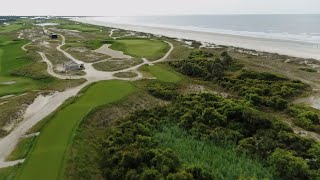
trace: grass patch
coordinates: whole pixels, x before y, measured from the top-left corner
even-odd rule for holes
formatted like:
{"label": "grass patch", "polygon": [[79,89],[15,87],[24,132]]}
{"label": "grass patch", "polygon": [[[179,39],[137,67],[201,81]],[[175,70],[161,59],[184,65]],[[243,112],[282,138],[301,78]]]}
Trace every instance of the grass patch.
{"label": "grass patch", "polygon": [[152,65],[154,66],[146,66],[147,70],[160,81],[164,82],[175,83],[176,83],[182,80],[181,76],[179,75],[175,72],[168,70],[161,66],[157,65]]}
{"label": "grass patch", "polygon": [[299,70],[313,73],[317,72],[317,70],[309,68],[299,68]]}
{"label": "grass patch", "polygon": [[138,74],[133,72],[118,72],[120,73],[115,73],[114,76],[121,78],[133,78],[138,76]]}
{"label": "grass patch", "polygon": [[20,165],[18,165],[16,166],[4,168],[1,168],[0,171],[0,180],[14,180],[17,174],[20,167]]}
{"label": "grass patch", "polygon": [[0,33],[6,33],[15,31],[20,29],[22,26],[21,24],[11,24],[9,25],[4,25],[0,26]]}
{"label": "grass patch", "polygon": [[8,156],[6,160],[8,161],[12,161],[26,158],[34,143],[36,139],[36,136],[32,136],[34,137],[25,138],[21,139],[17,145],[12,153]]}
{"label": "grass patch", "polygon": [[100,31],[101,29],[97,27],[87,25],[81,24],[82,25],[74,24],[64,24],[66,25],[59,26],[59,28],[72,30],[76,30],[84,32],[93,32]]}
{"label": "grass patch", "polygon": [[169,48],[168,44],[164,42],[159,40],[139,39],[125,39],[121,40],[109,41],[113,44],[109,48],[116,50],[121,51],[128,55],[139,58],[145,58],[153,60],[158,59],[164,56],[165,54],[169,49]]}
{"label": "grass patch", "polygon": [[93,64],[93,67],[98,70],[103,71],[114,71],[121,70],[138,65],[139,64],[143,63],[143,61],[142,60],[138,58],[134,58],[134,59],[127,60],[123,60],[107,61],[97,63]]}
{"label": "grass patch", "polygon": [[33,150],[24,164],[20,173],[17,179],[59,179],[59,176],[63,167],[64,156],[73,136],[74,131],[81,120],[94,108],[106,104],[118,101],[133,92],[135,88],[132,83],[124,81],[112,80],[114,81],[106,81],[97,83],[89,87],[78,99],[68,106],[67,106],[57,113],[45,126],[42,130],[41,133]]}
{"label": "grass patch", "polygon": [[210,142],[199,141],[194,139],[184,131],[178,127],[173,125],[174,126],[164,126],[161,131],[155,134],[154,137],[156,139],[160,142],[160,146],[164,148],[171,148],[178,156],[185,165],[194,166],[199,167],[205,170],[209,173],[216,179],[237,179],[241,177],[246,178],[253,178],[262,179],[264,178],[273,179],[271,173],[258,162],[253,160],[249,158],[244,155],[238,153],[231,147],[221,147],[214,144]]}

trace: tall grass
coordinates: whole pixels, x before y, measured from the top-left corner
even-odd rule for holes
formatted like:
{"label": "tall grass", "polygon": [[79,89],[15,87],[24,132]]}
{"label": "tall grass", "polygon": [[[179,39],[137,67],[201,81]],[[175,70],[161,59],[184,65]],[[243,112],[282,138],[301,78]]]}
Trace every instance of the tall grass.
{"label": "tall grass", "polygon": [[245,155],[237,153],[232,146],[226,147],[218,146],[210,142],[202,141],[197,140],[178,127],[174,125],[167,125],[162,128],[161,131],[155,134],[154,138],[160,142],[160,146],[164,148],[171,148],[181,160],[185,165],[189,165],[199,167],[205,170],[209,173],[216,179],[234,179],[243,178],[247,179],[251,178],[264,179],[274,179],[268,169],[264,167],[257,161],[253,160]]}

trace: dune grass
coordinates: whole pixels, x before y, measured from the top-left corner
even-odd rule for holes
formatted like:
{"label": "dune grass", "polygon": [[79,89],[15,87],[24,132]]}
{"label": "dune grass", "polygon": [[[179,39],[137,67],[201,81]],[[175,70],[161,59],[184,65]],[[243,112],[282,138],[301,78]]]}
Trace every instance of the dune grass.
{"label": "dune grass", "polygon": [[224,147],[218,146],[210,142],[196,140],[184,131],[178,127],[174,125],[163,126],[162,130],[154,135],[154,138],[160,142],[160,146],[164,148],[171,148],[175,152],[185,165],[200,167],[207,171],[209,173],[216,179],[236,179],[240,178],[251,179],[262,179],[266,178],[269,179],[273,179],[271,174],[268,169],[264,168],[259,162],[255,161],[244,155],[238,153],[231,147]]}
{"label": "dune grass", "polygon": [[160,81],[164,82],[175,83],[176,83],[182,80],[181,76],[175,72],[168,70],[165,68],[159,65],[155,65],[151,66],[145,66],[145,69],[148,71]]}
{"label": "dune grass", "polygon": [[158,59],[164,56],[166,52],[167,52],[169,48],[168,44],[164,42],[159,40],[141,39],[121,39],[123,40],[119,40],[111,41],[112,45],[109,47],[113,49],[121,51],[128,55],[139,58],[146,58],[152,60]]}
{"label": "dune grass", "polygon": [[123,59],[125,60],[109,61],[100,62],[93,64],[93,66],[94,68],[100,71],[114,71],[126,69],[140,64],[143,63],[142,59],[136,58],[132,58],[134,59],[127,60]]}
{"label": "dune grass", "polygon": [[36,137],[34,136],[32,137],[21,139],[17,145],[12,153],[8,156],[6,160],[8,161],[12,161],[26,158],[32,147],[36,139]]}
{"label": "dune grass", "polygon": [[18,176],[18,179],[27,179],[40,180],[44,179],[48,180],[53,179],[58,179],[64,166],[63,165],[66,151],[73,137],[74,131],[81,120],[93,109],[99,106],[118,101],[135,91],[135,87],[132,83],[125,81],[111,80],[113,81],[105,81],[97,83],[89,87],[78,99],[55,114],[42,130],[32,151],[23,165],[21,171]]}

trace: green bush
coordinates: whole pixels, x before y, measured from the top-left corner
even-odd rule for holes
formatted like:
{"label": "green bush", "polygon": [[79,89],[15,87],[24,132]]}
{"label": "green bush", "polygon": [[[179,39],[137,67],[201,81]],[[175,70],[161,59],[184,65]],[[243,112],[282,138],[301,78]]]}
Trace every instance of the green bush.
{"label": "green bush", "polygon": [[150,83],[147,85],[147,89],[150,94],[158,98],[165,100],[171,100],[177,97],[178,95],[176,91],[176,86],[174,84],[170,83],[152,82],[154,83]]}

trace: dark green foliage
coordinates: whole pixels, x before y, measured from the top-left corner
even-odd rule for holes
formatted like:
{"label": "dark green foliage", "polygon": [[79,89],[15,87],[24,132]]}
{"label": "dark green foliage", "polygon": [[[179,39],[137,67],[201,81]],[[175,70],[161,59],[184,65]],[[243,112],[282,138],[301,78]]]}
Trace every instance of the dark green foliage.
{"label": "dark green foliage", "polygon": [[268,161],[271,167],[276,174],[284,179],[289,179],[287,180],[296,179],[311,179],[310,176],[309,167],[307,163],[307,161],[300,157],[296,157],[292,152],[286,150],[280,149],[276,149],[268,159]]}
{"label": "dark green foliage", "polygon": [[256,72],[248,70],[242,70],[238,72],[234,72],[242,68],[227,52],[223,52],[220,57],[214,60],[206,53],[202,51],[197,52],[190,53],[189,59],[176,62],[170,64],[183,74],[193,77],[203,78],[203,79],[216,82],[220,84],[224,88],[247,100],[256,106],[264,106],[271,107],[277,110],[283,110],[287,108],[288,102],[286,99],[300,95],[308,86],[299,81],[291,81],[285,77],[265,72]]}
{"label": "dark green foliage", "polygon": [[306,129],[312,131],[316,131],[314,132],[320,133],[320,121],[319,114],[311,109],[312,108],[309,108],[301,106],[293,106],[288,109],[289,114],[294,117],[294,124],[298,126]]}
{"label": "dark green foliage", "polygon": [[[221,147],[232,147],[237,150],[240,154],[244,153],[253,158],[258,158],[273,169],[277,169],[280,165],[284,170],[274,171],[275,175],[284,178],[294,178],[305,177],[306,179],[319,176],[318,167],[319,152],[320,148],[314,141],[299,136],[294,134],[292,129],[280,121],[267,116],[262,112],[257,110],[249,103],[245,101],[227,99],[211,94],[191,94],[177,97],[173,103],[165,107],[159,107],[152,110],[145,110],[139,111],[120,121],[106,130],[106,135],[101,146],[101,150],[103,159],[101,163],[105,176],[109,179],[126,179],[137,178],[158,179],[165,178],[172,179],[176,178],[187,179],[193,178],[202,179],[211,179],[216,176],[210,173],[201,166],[195,166],[195,164],[186,162],[181,153],[177,148],[167,149],[163,147],[165,143],[159,143],[160,138],[155,138],[155,134],[160,131],[163,125],[171,123],[176,124],[188,134],[196,143],[208,142]],[[227,177],[220,174],[223,171],[218,170],[216,163],[211,163],[210,168],[217,171],[219,179]],[[278,148],[291,153],[285,153],[282,159],[277,160],[277,157],[283,152],[276,149]],[[282,164],[288,159],[293,162],[289,164]],[[297,169],[298,175],[291,169]],[[243,177],[240,173],[238,178]]]}
{"label": "dark green foliage", "polygon": [[176,86],[174,84],[170,83],[156,82],[152,82],[154,83],[150,83],[147,85],[147,89],[150,94],[158,98],[165,100],[171,100],[177,97],[178,95],[176,91]]}

